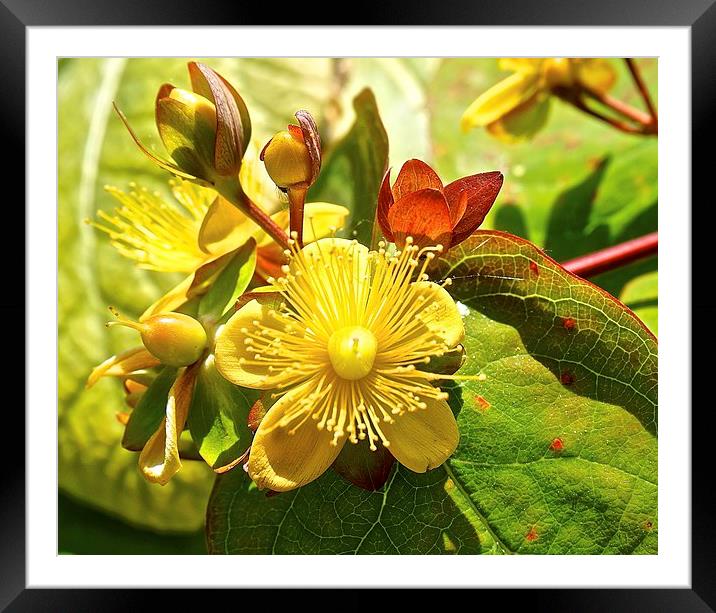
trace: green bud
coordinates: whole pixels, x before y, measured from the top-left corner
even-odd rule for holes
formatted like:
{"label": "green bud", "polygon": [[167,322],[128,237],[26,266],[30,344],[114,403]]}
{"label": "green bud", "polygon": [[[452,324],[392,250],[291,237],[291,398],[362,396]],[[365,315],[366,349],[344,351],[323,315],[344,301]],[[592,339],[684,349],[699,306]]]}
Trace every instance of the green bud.
{"label": "green bud", "polygon": [[181,313],[171,312],[154,315],[141,322],[136,322],[122,318],[114,309],[110,309],[118,319],[107,323],[107,326],[120,325],[139,331],[145,348],[163,364],[170,366],[179,367],[187,366],[199,360],[208,342],[206,331],[200,322],[189,316]]}
{"label": "green bud", "polygon": [[230,83],[206,65],[190,61],[188,65],[192,91],[174,87],[171,83],[162,85],[156,97],[155,106],[156,123],[161,138],[173,161],[163,160],[142,144],[121,111],[115,105],[115,109],[137,145],[154,163],[180,177],[204,185],[213,186],[222,180],[232,180],[238,182],[238,174],[244,153],[251,137],[251,121],[244,101]]}

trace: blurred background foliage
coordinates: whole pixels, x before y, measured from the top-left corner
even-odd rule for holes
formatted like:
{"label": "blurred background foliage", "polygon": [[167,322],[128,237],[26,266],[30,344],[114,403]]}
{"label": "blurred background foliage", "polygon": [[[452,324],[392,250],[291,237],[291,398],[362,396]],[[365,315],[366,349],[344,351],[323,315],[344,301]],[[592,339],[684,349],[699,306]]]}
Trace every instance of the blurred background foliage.
{"label": "blurred background foliage", "polygon": [[[144,142],[164,153],[154,125],[154,97],[162,82],[188,87],[186,59],[81,58],[58,61],[59,184],[59,371],[58,375],[59,549],[60,553],[205,553],[203,526],[205,505],[214,478],[203,462],[188,462],[165,488],[145,483],[136,466],[137,455],[120,448],[123,427],[114,417],[124,406],[120,383],[105,379],[86,392],[83,385],[92,367],[117,352],[137,343],[131,330],[105,330],[109,304],[134,317],[178,280],[176,276],[142,271],[116,253],[105,237],[83,222],[101,209],[110,211],[116,202],[102,189],[107,183],[125,189],[133,182],[168,194],[168,178],[138,151],[111,107],[116,100]],[[493,58],[211,59],[203,60],[231,81],[245,99],[251,113],[254,136],[261,144],[292,120],[294,111],[304,107],[317,118],[326,151],[351,127],[354,119],[353,98],[367,86],[373,90],[390,142],[390,162],[395,174],[405,160],[418,157],[434,166],[445,183],[465,175],[497,169],[505,174],[505,185],[483,227],[504,230],[530,239],[559,262],[657,230],[657,139],[622,134],[555,99],[546,126],[532,141],[506,145],[482,130],[461,133],[458,120],[472,100],[504,76]],[[657,324],[657,261],[651,258],[592,279],[633,308],[656,334]],[[613,59],[619,77],[612,94],[637,107],[642,105],[622,60]],[[657,96],[657,62],[653,59],[638,60],[653,97]],[[330,184],[340,184],[341,164],[334,164]]]}

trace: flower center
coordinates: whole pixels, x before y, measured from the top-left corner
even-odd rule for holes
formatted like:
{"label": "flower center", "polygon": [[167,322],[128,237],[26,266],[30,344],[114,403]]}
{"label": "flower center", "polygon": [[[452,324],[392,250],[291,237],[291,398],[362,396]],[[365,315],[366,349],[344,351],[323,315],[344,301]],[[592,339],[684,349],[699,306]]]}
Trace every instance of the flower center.
{"label": "flower center", "polygon": [[331,336],[328,343],[328,354],[333,368],[337,375],[343,379],[350,380],[362,379],[370,373],[376,356],[377,348],[377,342],[373,332],[361,326],[348,326],[336,330]]}

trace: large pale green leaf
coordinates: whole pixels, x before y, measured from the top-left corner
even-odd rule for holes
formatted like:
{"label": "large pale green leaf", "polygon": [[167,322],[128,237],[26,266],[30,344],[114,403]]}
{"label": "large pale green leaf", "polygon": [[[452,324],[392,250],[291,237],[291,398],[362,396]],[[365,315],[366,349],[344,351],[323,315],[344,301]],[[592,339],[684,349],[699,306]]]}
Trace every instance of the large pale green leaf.
{"label": "large pale green leaf", "polygon": [[605,292],[565,271],[523,239],[491,231],[481,231],[440,261],[434,275],[454,278],[451,290],[462,302],[465,315],[467,364],[461,372],[481,375],[480,379],[448,387],[462,436],[457,451],[442,467],[420,476],[398,466],[382,490],[372,493],[353,487],[331,472],[298,491],[271,497],[257,491],[241,471],[218,478],[209,507],[209,550],[224,553],[657,553],[656,341],[636,317]]}
{"label": "large pale green leaf", "polygon": [[351,129],[331,153],[317,182],[310,190],[310,199],[339,203],[349,207],[351,211],[346,227],[347,234],[356,238],[364,244],[370,244],[375,216],[378,188],[388,165],[388,142],[386,133],[379,114],[374,95],[370,89],[364,89],[354,100],[356,119]]}

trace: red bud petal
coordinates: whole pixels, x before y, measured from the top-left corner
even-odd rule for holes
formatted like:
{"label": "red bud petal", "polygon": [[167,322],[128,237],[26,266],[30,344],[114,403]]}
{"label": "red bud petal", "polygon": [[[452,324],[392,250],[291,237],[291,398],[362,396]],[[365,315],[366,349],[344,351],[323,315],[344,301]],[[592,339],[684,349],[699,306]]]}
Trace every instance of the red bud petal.
{"label": "red bud petal", "polygon": [[388,213],[394,202],[393,195],[390,186],[390,175],[391,169],[389,168],[385,174],[379,190],[377,206],[376,212],[377,220],[384,236],[389,241],[393,243],[394,239],[388,220]]}
{"label": "red bud petal", "polygon": [[402,167],[393,187],[393,194],[396,201],[410,193],[420,190],[430,188],[442,191],[443,185],[440,179],[433,169],[425,163],[416,159],[410,159]]}
{"label": "red bud petal", "polygon": [[376,451],[371,451],[365,440],[356,444],[346,443],[333,465],[334,470],[343,478],[357,486],[368,491],[376,491],[384,485],[390,475],[395,459],[386,447],[380,445]]}
{"label": "red bud petal", "polygon": [[491,208],[501,188],[503,181],[503,175],[498,171],[494,171],[461,178],[448,185],[444,188],[444,194],[451,211],[462,209],[463,194],[467,195],[466,208],[453,228],[452,241],[453,246],[469,237],[480,225]]}
{"label": "red bud petal", "polygon": [[320,137],[317,126],[313,118],[309,112],[304,110],[299,110],[294,114],[299,123],[303,139],[308,150],[311,161],[311,175],[310,184],[314,183],[319,173],[321,165],[321,144]]}
{"label": "red bud petal", "polygon": [[189,61],[188,66],[193,90],[213,102],[216,108],[217,118],[217,130],[215,148],[215,169],[222,175],[229,175],[238,173],[243,155],[250,139],[251,125],[247,109],[243,100],[236,90],[220,75],[204,64]]}
{"label": "red bud petal", "polygon": [[448,205],[441,191],[434,189],[424,189],[409,194],[394,203],[388,214],[388,222],[394,237],[394,242],[400,247],[404,246],[406,236],[412,236],[416,245],[423,246],[430,244],[441,244],[447,249],[451,242],[452,225]]}

